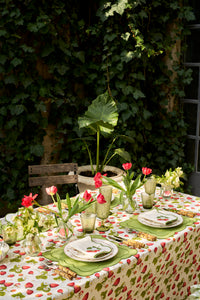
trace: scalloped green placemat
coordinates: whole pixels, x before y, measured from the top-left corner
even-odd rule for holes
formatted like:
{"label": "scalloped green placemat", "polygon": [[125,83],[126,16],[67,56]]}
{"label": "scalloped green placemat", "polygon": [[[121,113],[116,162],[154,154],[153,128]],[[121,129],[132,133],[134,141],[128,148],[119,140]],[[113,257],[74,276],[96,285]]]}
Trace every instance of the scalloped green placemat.
{"label": "scalloped green placemat", "polygon": [[175,227],[167,228],[156,228],[141,224],[138,220],[137,218],[138,216],[136,215],[130,218],[130,219],[120,223],[120,226],[123,228],[132,228],[133,230],[140,231],[150,234],[155,235],[156,237],[161,239],[166,238],[173,236],[174,236],[175,232],[178,232],[183,230],[188,226],[190,226],[198,219],[194,218],[190,218],[183,216],[182,215],[183,221],[183,223]]}
{"label": "scalloped green placemat", "polygon": [[[58,262],[59,264],[63,266],[68,267],[79,275],[82,276],[89,276],[95,273],[100,271],[104,268],[109,267],[116,264],[122,260],[127,258],[137,253],[137,249],[131,249],[127,246],[119,245],[116,243],[118,247],[118,251],[117,255],[112,258],[111,259],[100,262],[86,262],[78,261],[68,257],[64,252],[64,249],[65,245],[59,248],[54,249],[43,253],[43,256],[48,259]],[[104,239],[104,238],[98,235],[93,235],[92,237],[96,238],[100,238]]]}

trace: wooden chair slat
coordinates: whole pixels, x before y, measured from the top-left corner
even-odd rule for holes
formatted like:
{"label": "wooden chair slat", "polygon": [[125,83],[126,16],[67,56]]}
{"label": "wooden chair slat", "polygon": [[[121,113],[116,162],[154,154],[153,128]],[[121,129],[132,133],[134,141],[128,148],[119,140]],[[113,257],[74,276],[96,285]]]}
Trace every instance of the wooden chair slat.
{"label": "wooden chair slat", "polygon": [[46,187],[54,185],[60,185],[64,184],[77,183],[78,181],[78,175],[59,175],[57,176],[50,176],[34,177],[30,177],[29,180],[29,186],[41,186],[45,185]]}
{"label": "wooden chair slat", "polygon": [[43,205],[45,205],[51,203],[52,201],[51,197],[46,193],[46,187],[49,187],[53,185],[58,186],[66,184],[74,184],[78,194],[78,189],[77,185],[78,181],[78,177],[77,173],[78,169],[78,164],[76,163],[62,163],[64,164],[60,164],[38,165],[32,165],[28,166],[29,181],[29,186],[32,187],[37,186],[41,187],[39,195],[39,203]]}
{"label": "wooden chair slat", "polygon": [[76,172],[78,169],[78,164],[76,163],[63,163],[65,164],[60,164],[42,165],[36,165],[28,166],[28,171],[29,175],[40,174],[40,175],[44,174],[48,174],[59,173],[72,171]]}

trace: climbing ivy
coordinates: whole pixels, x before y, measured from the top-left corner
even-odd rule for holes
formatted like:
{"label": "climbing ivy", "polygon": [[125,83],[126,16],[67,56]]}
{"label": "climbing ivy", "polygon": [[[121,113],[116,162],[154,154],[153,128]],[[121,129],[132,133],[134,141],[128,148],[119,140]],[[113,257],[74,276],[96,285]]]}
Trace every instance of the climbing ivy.
{"label": "climbing ivy", "polygon": [[[184,95],[184,86],[191,81],[191,71],[184,68],[182,55],[186,35],[189,34],[186,24],[195,18],[187,1],[170,0],[134,0],[88,1],[70,0],[66,1],[54,0],[50,1],[22,0],[0,0],[0,75],[0,163],[1,201],[18,206],[23,195],[29,193],[27,165],[32,164],[39,164],[44,154],[43,140],[49,125],[53,126],[57,148],[56,158],[58,162],[76,162],[80,165],[89,163],[83,144],[78,140],[70,142],[84,133],[78,129],[77,120],[94,98],[108,89],[116,100],[119,112],[119,118],[116,133],[128,135],[136,140],[133,145],[118,141],[120,147],[125,147],[131,154],[136,170],[144,166],[149,166],[156,172],[162,173],[168,167],[184,166],[185,159],[184,152],[186,129],[181,106],[179,101]],[[166,57],[170,57],[174,44],[181,40],[182,51],[178,53],[180,59],[167,69]],[[168,110],[169,97],[173,97],[173,110]],[[116,160],[112,163],[120,167],[121,161]],[[101,152],[105,151],[102,143]]]}

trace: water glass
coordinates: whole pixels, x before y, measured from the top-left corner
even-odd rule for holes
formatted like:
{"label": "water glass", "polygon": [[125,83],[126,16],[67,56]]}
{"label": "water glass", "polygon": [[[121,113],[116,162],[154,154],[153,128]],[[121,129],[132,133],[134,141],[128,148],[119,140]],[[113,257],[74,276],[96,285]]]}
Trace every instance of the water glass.
{"label": "water glass", "polygon": [[151,209],[153,206],[154,198],[155,194],[154,193],[152,194],[147,194],[146,192],[142,192],[144,193],[141,193],[142,202],[143,208],[147,209]]}
{"label": "water glass", "polygon": [[84,233],[92,233],[94,231],[96,218],[96,214],[87,212],[82,212],[81,215],[81,220],[82,228]]}

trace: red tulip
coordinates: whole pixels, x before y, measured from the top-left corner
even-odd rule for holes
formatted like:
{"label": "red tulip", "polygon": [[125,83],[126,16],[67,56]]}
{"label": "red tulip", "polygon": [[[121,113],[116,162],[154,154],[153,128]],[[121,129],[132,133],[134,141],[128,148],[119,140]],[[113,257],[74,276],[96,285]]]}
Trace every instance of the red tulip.
{"label": "red tulip", "polygon": [[100,193],[97,197],[97,202],[101,204],[107,203],[106,202],[104,196]]}
{"label": "red tulip", "polygon": [[99,180],[95,180],[95,187],[98,188],[102,186],[102,182],[99,178]]}
{"label": "red tulip", "polygon": [[22,206],[23,206],[27,207],[32,206],[33,203],[35,198],[39,195],[37,194],[36,193],[33,197],[31,192],[29,195],[29,196],[24,195],[24,198],[22,200],[22,204],[21,202]]}
{"label": "red tulip", "polygon": [[87,193],[89,192],[86,190],[83,195],[83,199],[87,202],[90,200],[93,201],[93,199],[91,193]]}
{"label": "red tulip", "polygon": [[125,163],[123,164],[122,165],[122,166],[124,170],[128,170],[132,167],[132,163]]}
{"label": "red tulip", "polygon": [[142,172],[144,175],[148,175],[152,173],[152,169],[145,167],[142,168]]}

